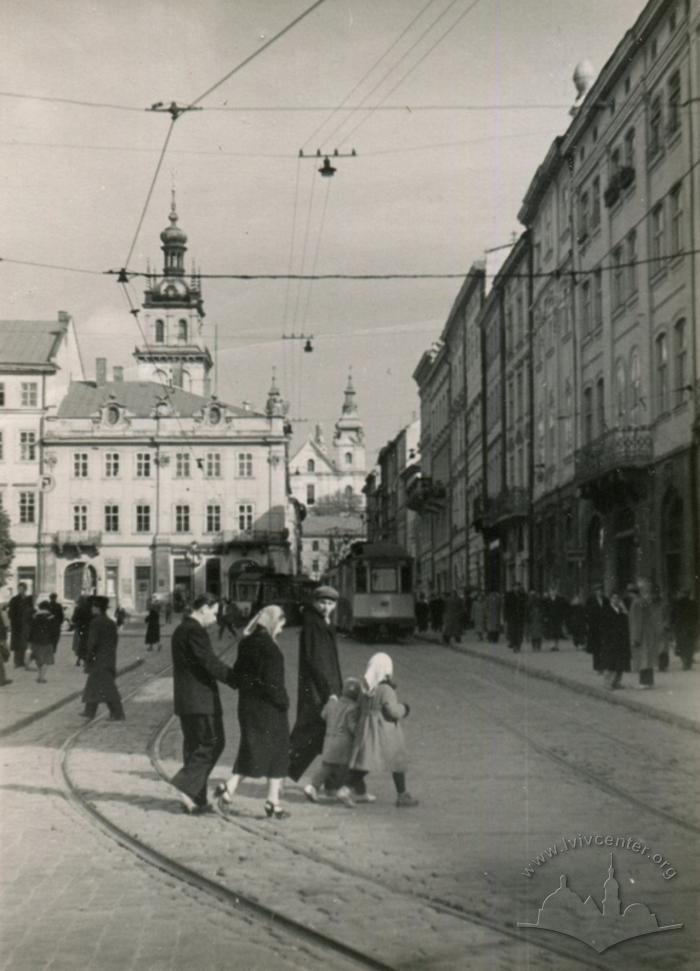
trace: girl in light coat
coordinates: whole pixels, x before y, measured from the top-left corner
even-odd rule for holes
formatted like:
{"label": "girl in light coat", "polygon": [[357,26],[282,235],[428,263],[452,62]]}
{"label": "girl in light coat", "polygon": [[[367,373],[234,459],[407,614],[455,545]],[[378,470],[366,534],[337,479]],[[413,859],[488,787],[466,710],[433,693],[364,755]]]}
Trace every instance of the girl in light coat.
{"label": "girl in light coat", "polygon": [[399,701],[392,679],[393,673],[393,662],[389,655],[379,652],[371,657],[362,682],[363,693],[360,702],[360,715],[350,762],[350,779],[356,802],[374,802],[377,797],[367,792],[365,778],[369,771],[386,770],[391,771],[397,794],[396,806],[401,807],[413,807],[419,804],[407,791],[405,777],[407,762],[405,739],[401,722],[409,713],[409,706]]}

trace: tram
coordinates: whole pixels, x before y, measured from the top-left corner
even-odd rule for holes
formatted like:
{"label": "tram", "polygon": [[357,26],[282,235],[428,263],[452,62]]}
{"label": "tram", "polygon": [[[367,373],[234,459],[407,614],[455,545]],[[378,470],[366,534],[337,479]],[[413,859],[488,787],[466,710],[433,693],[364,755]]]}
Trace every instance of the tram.
{"label": "tram", "polygon": [[387,542],[371,543],[356,540],[343,560],[327,573],[326,580],[340,592],[335,622],[339,629],[360,637],[375,639],[410,635],[414,631],[415,621],[412,557],[400,546]]}
{"label": "tram", "polygon": [[258,610],[270,604],[276,604],[283,608],[288,624],[299,624],[301,616],[300,607],[311,598],[311,592],[316,584],[307,577],[277,573],[263,566],[250,566],[229,578],[229,598],[234,603],[242,618],[248,619]]}

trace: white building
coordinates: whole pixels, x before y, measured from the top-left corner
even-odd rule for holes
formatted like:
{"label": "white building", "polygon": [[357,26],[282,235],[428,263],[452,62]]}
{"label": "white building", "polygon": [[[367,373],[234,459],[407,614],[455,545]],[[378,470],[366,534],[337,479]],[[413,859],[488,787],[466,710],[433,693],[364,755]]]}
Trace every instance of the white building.
{"label": "white building", "polygon": [[326,445],[321,427],[317,425],[314,435],[309,437],[293,457],[290,464],[291,488],[294,498],[307,507],[313,507],[322,499],[342,496],[353,503],[356,508],[362,508],[364,504],[363,488],[366,472],[366,457],[364,441],[364,427],[358,413],[355,390],[349,375],[341,415],[335,425],[335,431],[331,449]]}
{"label": "white building", "polygon": [[31,591],[40,592],[46,589],[45,580],[38,571],[37,555],[39,535],[43,528],[45,489],[51,486],[50,470],[44,467],[41,444],[47,415],[54,411],[72,381],[83,379],[83,372],[73,320],[67,313],[59,311],[57,321],[0,320],[0,502],[9,516],[11,536],[17,546],[5,586],[0,593],[0,599],[5,600],[16,591],[19,582],[25,582]]}

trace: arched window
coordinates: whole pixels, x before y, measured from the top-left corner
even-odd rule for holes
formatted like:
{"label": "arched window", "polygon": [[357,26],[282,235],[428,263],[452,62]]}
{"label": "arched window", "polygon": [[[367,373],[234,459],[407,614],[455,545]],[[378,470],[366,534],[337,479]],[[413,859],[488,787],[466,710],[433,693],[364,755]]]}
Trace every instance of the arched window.
{"label": "arched window", "polygon": [[350,500],[353,496],[353,490],[352,486],[349,485],[345,487],[344,491],[345,497]]}
{"label": "arched window", "polygon": [[352,465],[353,461],[353,457],[352,452],[346,452],[345,455],[345,464],[348,465]]}
{"label": "arched window", "polygon": [[565,385],[565,400],[564,405],[565,415],[564,419],[565,439],[565,448],[566,454],[570,454],[573,448],[573,394],[571,381],[567,378]]}
{"label": "arched window", "polygon": [[616,363],[615,382],[615,407],[617,422],[619,424],[625,424],[627,407],[626,390],[626,371],[624,362],[620,357]]}
{"label": "arched window", "polygon": [[306,488],[306,504],[311,505],[315,504],[315,488],[314,484],[308,483]]}
{"label": "arched window", "polygon": [[666,334],[660,334],[655,341],[656,394],[657,405],[656,414],[662,414],[669,410],[669,390],[668,367],[668,346]]}
{"label": "arched window", "polygon": [[685,401],[688,393],[689,386],[687,360],[688,356],[686,319],[680,319],[674,326],[674,381],[676,392],[676,404],[680,405]]}
{"label": "arched window", "polygon": [[629,368],[629,383],[630,387],[629,406],[629,413],[631,425],[640,425],[641,413],[641,363],[639,349],[635,346],[630,353]]}
{"label": "arched window", "polygon": [[590,443],[593,439],[593,390],[590,386],[584,389],[583,396],[583,438],[584,444]]}
{"label": "arched window", "polygon": [[605,414],[605,397],[604,380],[601,376],[596,383],[596,413],[597,435],[602,435],[605,431],[606,427]]}
{"label": "arched window", "polygon": [[188,338],[188,329],[187,320],[183,319],[179,319],[177,327],[177,338],[179,342],[186,343]]}
{"label": "arched window", "polygon": [[307,462],[307,472],[311,473],[315,472],[315,461],[312,459],[308,459]]}
{"label": "arched window", "polygon": [[165,322],[161,319],[157,319],[155,322],[155,343],[165,343]]}

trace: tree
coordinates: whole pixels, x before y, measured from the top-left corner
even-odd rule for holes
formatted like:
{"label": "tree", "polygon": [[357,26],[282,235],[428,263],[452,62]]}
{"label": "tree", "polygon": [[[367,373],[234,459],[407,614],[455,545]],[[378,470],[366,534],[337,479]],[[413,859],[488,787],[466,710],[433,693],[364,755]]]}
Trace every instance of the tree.
{"label": "tree", "polygon": [[6,512],[0,507],[0,587],[4,586],[7,575],[14,556],[15,544],[10,536],[10,521]]}
{"label": "tree", "polygon": [[361,497],[355,493],[346,493],[339,489],[337,492],[329,496],[320,497],[315,503],[313,507],[313,513],[320,516],[335,515],[346,513],[360,513],[362,509]]}

